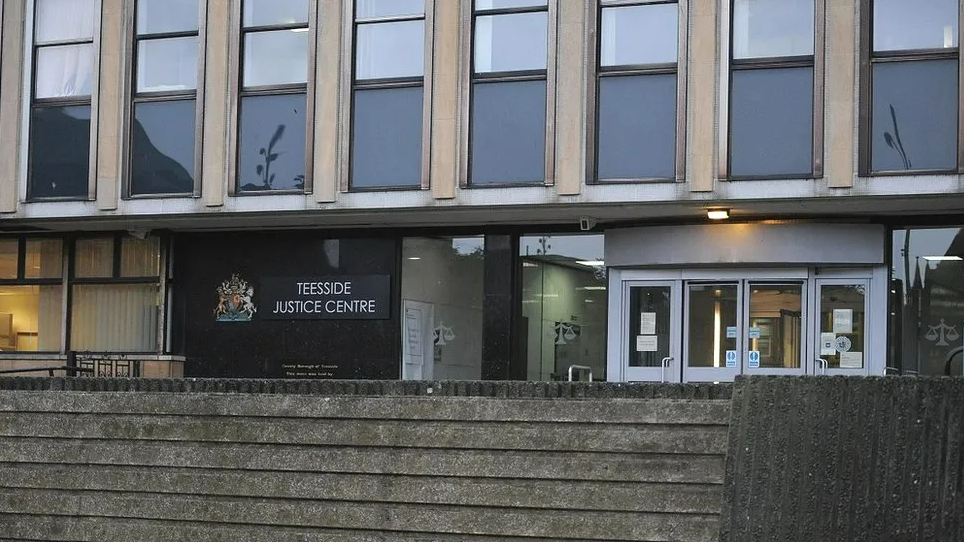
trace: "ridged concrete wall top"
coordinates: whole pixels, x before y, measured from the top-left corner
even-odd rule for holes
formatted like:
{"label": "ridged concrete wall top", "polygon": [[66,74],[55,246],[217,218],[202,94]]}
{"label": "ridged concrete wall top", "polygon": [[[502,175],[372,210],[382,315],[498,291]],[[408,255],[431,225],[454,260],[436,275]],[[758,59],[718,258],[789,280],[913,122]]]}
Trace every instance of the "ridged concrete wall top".
{"label": "ridged concrete wall top", "polygon": [[[68,391],[67,387],[96,389],[109,382],[95,379],[6,380],[2,387],[29,384],[42,391],[0,391],[0,539],[101,542],[167,542],[191,540],[210,542],[488,542],[626,540],[709,542],[717,540],[730,400],[587,397],[592,394],[696,394],[697,386],[656,387],[574,384],[538,386],[516,383],[354,383],[257,382],[225,381],[126,381],[140,389],[160,385],[158,390],[135,393]],[[220,393],[163,393],[182,384]],[[443,396],[473,392],[480,396]]]}
{"label": "ridged concrete wall top", "polygon": [[303,394],[333,396],[447,396],[559,398],[636,398],[728,399],[732,396],[732,384],[670,384],[648,383],[564,382],[484,381],[375,381],[353,380],[270,380],[248,379],[167,379],[56,377],[0,377],[0,390],[67,391],[127,391],[211,393]]}
{"label": "ridged concrete wall top", "polygon": [[863,378],[829,377],[766,377],[737,380],[734,391],[726,472],[725,500],[721,523],[722,542],[797,540],[865,542],[959,542],[964,540],[964,378],[923,379],[903,377]]}

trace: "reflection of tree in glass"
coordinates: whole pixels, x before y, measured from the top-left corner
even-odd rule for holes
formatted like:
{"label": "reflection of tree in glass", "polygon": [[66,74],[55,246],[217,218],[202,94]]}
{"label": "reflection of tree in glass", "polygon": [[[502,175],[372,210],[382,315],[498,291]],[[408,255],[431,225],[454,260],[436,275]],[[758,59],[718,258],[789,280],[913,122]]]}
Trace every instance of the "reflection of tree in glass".
{"label": "reflection of tree in glass", "polygon": [[272,163],[276,161],[282,153],[273,150],[285,133],[285,124],[279,124],[269,141],[267,146],[260,149],[259,154],[264,158],[264,164],[258,164],[256,167],[256,172],[262,185],[257,185],[250,183],[246,184],[241,188],[244,190],[272,190],[275,178],[275,174],[270,172]]}
{"label": "reflection of tree in glass", "polygon": [[892,104],[889,107],[892,120],[894,134],[892,135],[888,132],[885,131],[883,135],[886,143],[889,147],[896,150],[901,158],[905,169],[911,169],[912,165],[910,160],[906,153],[901,140],[898,127],[895,109]]}

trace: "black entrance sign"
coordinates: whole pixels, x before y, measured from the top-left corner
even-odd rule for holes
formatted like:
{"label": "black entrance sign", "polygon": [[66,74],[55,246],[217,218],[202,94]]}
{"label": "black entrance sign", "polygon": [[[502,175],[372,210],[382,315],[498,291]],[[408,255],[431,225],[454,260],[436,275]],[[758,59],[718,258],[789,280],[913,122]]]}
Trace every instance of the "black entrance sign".
{"label": "black entrance sign", "polygon": [[330,319],[355,320],[381,320],[390,318],[391,284],[389,275],[356,275],[295,278],[262,278],[259,292],[254,292],[258,308],[257,315],[263,319],[281,320]]}

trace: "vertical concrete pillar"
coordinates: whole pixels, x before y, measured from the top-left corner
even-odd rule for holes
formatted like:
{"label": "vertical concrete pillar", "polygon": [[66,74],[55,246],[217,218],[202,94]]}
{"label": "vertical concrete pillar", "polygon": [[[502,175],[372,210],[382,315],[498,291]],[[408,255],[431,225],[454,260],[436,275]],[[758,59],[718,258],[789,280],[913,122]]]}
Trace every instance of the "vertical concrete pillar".
{"label": "vertical concrete pillar", "polygon": [[555,178],[558,194],[563,195],[576,195],[580,193],[585,178],[586,164],[585,138],[586,134],[586,60],[587,56],[586,39],[587,7],[584,2],[560,1],[558,5],[558,26],[556,50],[557,66],[556,73]]}
{"label": "vertical concrete pillar", "polygon": [[438,199],[450,199],[455,197],[459,174],[460,154],[460,129],[468,125],[459,123],[460,105],[460,42],[461,2],[454,0],[436,0],[435,5],[435,34],[433,50],[434,57],[433,72],[433,93],[431,117],[430,178],[433,196]]}
{"label": "vertical concrete pillar", "polygon": [[318,0],[317,19],[315,23],[317,30],[315,88],[315,125],[313,157],[313,192],[316,203],[335,202],[340,178],[342,154],[348,149],[340,149],[341,123],[350,121],[340,118],[340,98],[348,99],[348,95],[343,97],[341,86],[343,65],[342,58],[342,35],[343,13],[342,0]]}
{"label": "vertical concrete pillar", "polygon": [[826,0],[826,39],[825,88],[826,172],[829,188],[846,188],[853,187],[855,159],[855,103],[856,67],[855,60],[858,56],[856,20],[860,3],[849,0]]}
{"label": "vertical concrete pillar", "polygon": [[21,115],[24,96],[23,89],[24,27],[26,0],[1,0],[0,5],[0,213],[11,213],[17,211],[19,196],[18,183],[22,166],[20,162],[21,140]]}
{"label": "vertical concrete pillar", "polygon": [[125,106],[128,99],[126,89],[127,58],[126,49],[126,0],[102,0],[101,20],[99,78],[97,102],[98,130],[96,141],[96,195],[97,205],[100,210],[113,210],[117,208],[120,185],[123,176],[122,165],[125,145],[122,137]]}
{"label": "vertical concrete pillar", "polygon": [[232,17],[236,0],[215,0],[207,2],[206,28],[204,92],[203,106],[204,110],[202,132],[203,136],[202,155],[202,200],[206,206],[213,207],[222,206],[227,192],[233,158],[231,154],[231,110],[237,106],[237,92],[233,91],[232,64],[237,62],[237,52],[231,50],[232,34],[237,33],[236,21]]}
{"label": "vertical concrete pillar", "polygon": [[690,5],[691,16],[689,37],[690,47],[686,65],[689,80],[687,130],[689,154],[686,167],[690,190],[694,192],[709,192],[714,190],[716,171],[714,158],[718,135],[716,126],[718,93],[719,84],[717,62],[719,4],[719,0],[694,0]]}

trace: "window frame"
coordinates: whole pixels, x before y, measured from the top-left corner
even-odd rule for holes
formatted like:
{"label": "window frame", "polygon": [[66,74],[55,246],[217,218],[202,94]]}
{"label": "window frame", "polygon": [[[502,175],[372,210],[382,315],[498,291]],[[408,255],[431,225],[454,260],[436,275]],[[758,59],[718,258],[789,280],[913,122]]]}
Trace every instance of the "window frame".
{"label": "window frame", "polygon": [[[306,23],[258,25],[246,27],[243,22],[243,0],[232,1],[230,49],[233,55],[229,70],[229,80],[232,86],[231,91],[227,153],[229,165],[228,176],[228,196],[236,197],[290,195],[306,195],[312,193],[316,76],[318,26],[318,0],[305,0],[308,4],[308,15]],[[241,190],[239,174],[241,157],[241,132],[240,113],[244,97],[293,95],[304,94],[306,99],[305,112],[305,163],[303,188],[251,191]],[[308,49],[305,83],[293,83],[245,87],[243,79],[245,60],[244,48],[245,36],[252,33],[299,29],[304,28],[307,35]]]}
{"label": "window frame", "polygon": [[[591,68],[587,85],[587,109],[590,113],[587,118],[587,184],[608,184],[686,182],[686,130],[688,70],[688,48],[690,0],[617,0],[603,5],[603,0],[592,0],[587,3],[587,21],[590,26],[589,35],[594,37],[589,46],[588,64]],[[677,75],[676,112],[675,173],[674,177],[614,178],[601,179],[598,174],[599,148],[599,89],[602,78],[610,77],[646,75]],[[677,25],[677,60],[675,64],[668,63],[601,67],[602,35],[601,31],[603,11],[608,8],[667,4],[678,4]]]}
{"label": "window frame", "polygon": [[[475,9],[475,0],[461,0],[461,109],[462,127],[460,131],[459,174],[459,189],[475,189],[529,187],[550,187],[555,185],[555,121],[558,0],[547,0],[547,6],[529,6],[517,8]],[[472,115],[474,107],[474,94],[472,90],[476,83],[539,81],[545,80],[546,93],[544,181],[521,183],[493,183],[475,184],[471,183]],[[546,70],[524,70],[475,74],[475,54],[476,18],[482,16],[536,13],[547,12],[547,49]]]}
{"label": "window frame", "polygon": [[[121,276],[123,239],[132,237],[128,234],[119,232],[105,232],[104,234],[86,233],[64,238],[65,253],[64,287],[65,291],[64,320],[63,330],[65,351],[75,351],[72,347],[73,293],[74,286],[95,285],[157,285],[158,313],[157,327],[154,331],[153,349],[141,351],[89,351],[89,353],[148,355],[163,355],[167,350],[168,344],[166,340],[169,324],[168,264],[170,239],[166,236],[153,235],[146,238],[158,238],[159,259],[157,275],[125,277]],[[76,277],[76,246],[78,241],[112,238],[112,272],[110,277]]]}
{"label": "window frame", "polygon": [[[733,42],[733,0],[721,1],[721,24],[726,25],[720,33],[721,51],[726,51],[720,58],[720,73],[718,155],[718,177],[723,181],[782,180],[802,179],[815,180],[824,178],[825,108],[825,58],[826,0],[813,0],[814,18],[813,55],[780,56],[744,59],[734,59]],[[731,112],[733,76],[733,71],[759,69],[798,68],[811,67],[813,72],[811,173],[807,174],[796,174],[732,176],[731,171]]]}
{"label": "window frame", "polygon": [[[157,32],[140,35],[137,30],[137,11],[141,0],[126,0],[127,18],[126,52],[130,60],[127,64],[127,86],[129,90],[123,114],[125,127],[122,171],[125,177],[122,187],[122,199],[144,199],[201,197],[202,150],[204,109],[203,105],[206,50],[207,0],[198,0],[198,29],[194,31]],[[133,131],[135,109],[137,104],[193,100],[195,101],[195,152],[194,165],[195,171],[193,189],[189,192],[160,193],[156,194],[133,194]],[[196,37],[198,49],[197,66],[197,85],[193,91],[138,92],[137,87],[138,56],[140,42],[147,41],[170,39],[180,37]]]}
{"label": "window frame", "polygon": [[[858,175],[862,177],[883,177],[944,174],[964,174],[964,103],[962,103],[961,94],[964,88],[964,56],[961,52],[961,40],[964,35],[964,4],[958,0],[958,44],[952,53],[939,49],[911,49],[886,52],[875,54],[873,47],[873,25],[874,5],[873,0],[859,0],[859,10],[858,125]],[[958,62],[957,167],[948,169],[873,170],[872,165],[873,78],[872,73],[875,64],[895,62],[909,62],[935,60],[951,60],[956,58]]]}
{"label": "window frame", "polygon": [[[342,160],[339,169],[339,189],[341,193],[358,192],[377,192],[427,190],[431,188],[431,117],[434,74],[434,24],[435,0],[424,0],[423,14],[419,16],[411,15],[357,18],[357,0],[346,0],[343,31],[344,37],[344,60],[342,88],[347,90],[347,96],[343,95],[340,101],[340,115],[343,120],[339,129],[340,147],[346,150],[346,159]],[[373,187],[352,187],[351,172],[355,154],[352,142],[354,131],[354,107],[356,90],[365,90],[421,87],[423,92],[421,173],[419,185]],[[360,25],[392,23],[423,20],[424,43],[423,50],[424,59],[422,76],[358,80],[356,72],[357,44],[357,32]]]}
{"label": "window frame", "polygon": [[[7,240],[16,239],[18,243],[17,268],[17,277],[0,279],[0,285],[7,286],[61,286],[61,312],[59,346],[59,350],[15,351],[3,351],[2,356],[26,356],[42,354],[66,354],[66,318],[67,302],[68,250],[70,243],[68,239],[59,235],[41,234],[39,235],[1,235],[0,239]],[[56,239],[61,241],[61,276],[57,278],[28,278],[25,273],[26,259],[26,246],[29,240],[42,240],[45,239]]]}
{"label": "window frame", "polygon": [[[95,0],[93,9],[94,25],[91,39],[74,39],[49,41],[38,45],[37,36],[37,14],[40,0],[28,0],[24,23],[25,44],[28,51],[26,58],[29,62],[29,68],[26,72],[29,78],[25,85],[26,94],[23,110],[24,117],[22,132],[26,138],[21,157],[25,166],[21,177],[24,181],[20,194],[21,203],[72,201],[96,201],[96,163],[100,69],[102,4],[103,0]],[[31,159],[33,147],[34,126],[32,121],[34,111],[41,108],[85,106],[90,108],[90,123],[88,156],[87,195],[39,197],[31,195],[33,172]],[[69,45],[76,45],[90,43],[93,50],[91,93],[82,97],[54,98],[36,98],[37,82],[38,53],[41,48]]]}

